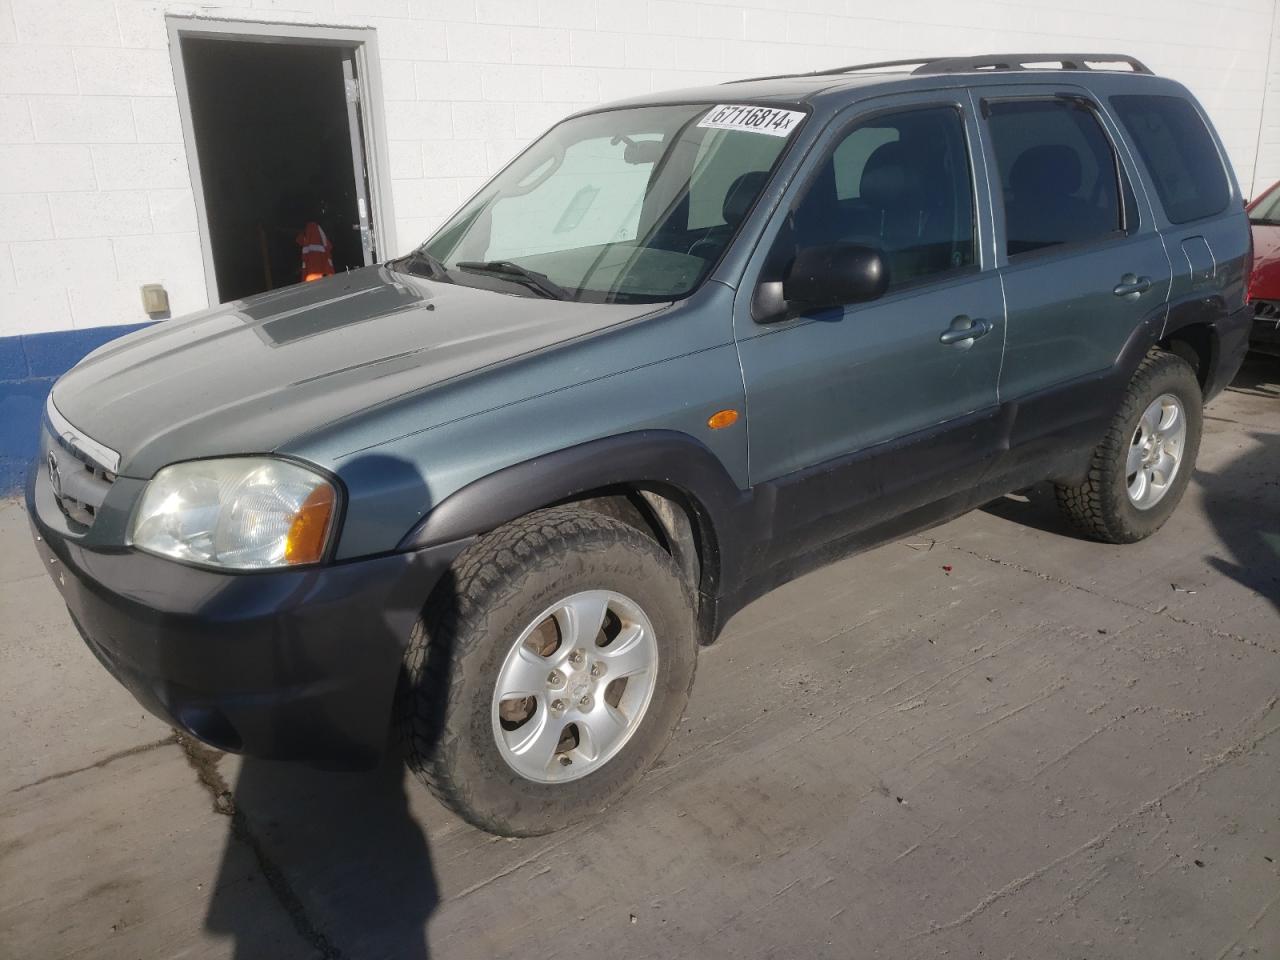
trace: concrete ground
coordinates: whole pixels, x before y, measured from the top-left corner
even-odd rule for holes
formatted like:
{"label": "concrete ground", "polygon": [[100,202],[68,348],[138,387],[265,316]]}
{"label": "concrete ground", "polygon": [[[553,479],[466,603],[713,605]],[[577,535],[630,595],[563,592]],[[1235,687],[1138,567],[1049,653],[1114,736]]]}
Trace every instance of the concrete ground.
{"label": "concrete ground", "polygon": [[1182,506],[1164,530],[1144,544],[1112,548],[1067,537],[1039,489],[813,574],[752,605],[703,656],[689,711],[659,767],[610,813],[548,838],[497,840],[459,822],[392,764],[371,775],[332,775],[235,758],[179,741],[113,682],[80,643],[29,542],[21,505],[0,506],[0,956],[18,958],[573,957],[979,957],[1060,958],[1280,957],[1280,376],[1280,363],[1255,362],[1209,410],[1199,470]]}

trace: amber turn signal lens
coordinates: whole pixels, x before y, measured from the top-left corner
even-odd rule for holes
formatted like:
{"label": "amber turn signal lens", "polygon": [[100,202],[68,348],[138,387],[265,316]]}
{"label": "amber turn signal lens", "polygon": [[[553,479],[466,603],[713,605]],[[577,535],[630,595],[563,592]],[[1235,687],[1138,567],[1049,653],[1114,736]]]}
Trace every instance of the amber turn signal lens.
{"label": "amber turn signal lens", "polygon": [[336,498],[333,488],[328,483],[321,483],[305,500],[292,521],[285,545],[285,563],[290,564],[301,564],[318,562],[323,556]]}
{"label": "amber turn signal lens", "polygon": [[737,411],[733,409],[724,409],[715,413],[709,417],[707,423],[710,428],[714,430],[723,429],[733,425],[737,422],[739,415]]}

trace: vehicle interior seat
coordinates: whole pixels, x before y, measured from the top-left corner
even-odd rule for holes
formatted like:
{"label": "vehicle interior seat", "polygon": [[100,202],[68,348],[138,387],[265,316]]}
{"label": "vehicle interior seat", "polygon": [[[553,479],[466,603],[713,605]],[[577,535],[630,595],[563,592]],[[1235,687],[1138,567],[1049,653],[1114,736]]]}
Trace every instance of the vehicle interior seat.
{"label": "vehicle interior seat", "polygon": [[[889,264],[891,277],[900,282],[927,270],[930,265],[929,234],[937,228],[939,219],[933,207],[937,205],[939,191],[947,185],[937,177],[930,177],[925,167],[928,155],[924,150],[911,148],[901,140],[878,146],[868,157],[861,175],[859,205],[854,217],[855,235],[861,238],[871,238],[884,252]],[[932,182],[935,186],[931,203],[927,184]]]}
{"label": "vehicle interior seat", "polygon": [[723,198],[721,210],[724,223],[707,229],[704,234],[689,247],[688,254],[704,259],[716,259],[734,232],[750,210],[753,203],[769,176],[769,170],[756,170],[740,174],[732,181]]}
{"label": "vehicle interior seat", "polygon": [[1054,244],[1090,238],[1106,232],[1109,226],[1098,221],[1109,218],[1109,214],[1078,195],[1083,183],[1082,165],[1077,151],[1065,144],[1042,144],[1027,148],[1017,158],[1010,169],[1006,199],[1006,217],[1009,253],[1015,254]]}

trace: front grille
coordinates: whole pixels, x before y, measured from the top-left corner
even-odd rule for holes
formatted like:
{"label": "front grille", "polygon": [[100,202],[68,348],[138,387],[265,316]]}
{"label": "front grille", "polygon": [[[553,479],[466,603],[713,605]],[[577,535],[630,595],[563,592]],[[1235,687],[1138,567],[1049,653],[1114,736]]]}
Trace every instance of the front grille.
{"label": "front grille", "polygon": [[[49,398],[41,445],[41,468],[43,482],[48,484],[59,508],[66,518],[72,533],[83,534],[91,528],[116,476],[119,458],[115,452],[82,435],[59,414]],[[102,461],[109,458],[113,461],[109,464]]]}
{"label": "front grille", "polygon": [[1254,307],[1254,315],[1255,319],[1274,321],[1280,322],[1280,301],[1270,300],[1258,300],[1253,301]]}
{"label": "front grille", "polygon": [[56,503],[70,522],[86,531],[93,525],[98,511],[115,479],[115,474],[58,438],[50,437],[51,443],[45,458],[46,477],[52,485]]}

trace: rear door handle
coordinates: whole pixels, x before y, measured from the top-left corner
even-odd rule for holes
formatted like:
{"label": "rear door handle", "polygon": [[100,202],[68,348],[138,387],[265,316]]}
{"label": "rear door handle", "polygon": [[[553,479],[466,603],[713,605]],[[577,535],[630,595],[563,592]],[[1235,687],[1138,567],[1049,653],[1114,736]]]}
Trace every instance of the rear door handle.
{"label": "rear door handle", "polygon": [[939,342],[945,345],[952,345],[975,340],[985,335],[991,331],[992,325],[989,321],[980,318],[972,320],[964,315],[959,315],[952,322],[952,326],[939,336]]}
{"label": "rear door handle", "polygon": [[1117,297],[1140,295],[1151,289],[1152,283],[1151,278],[1145,276],[1139,277],[1127,272],[1121,279],[1121,282],[1112,290]]}

